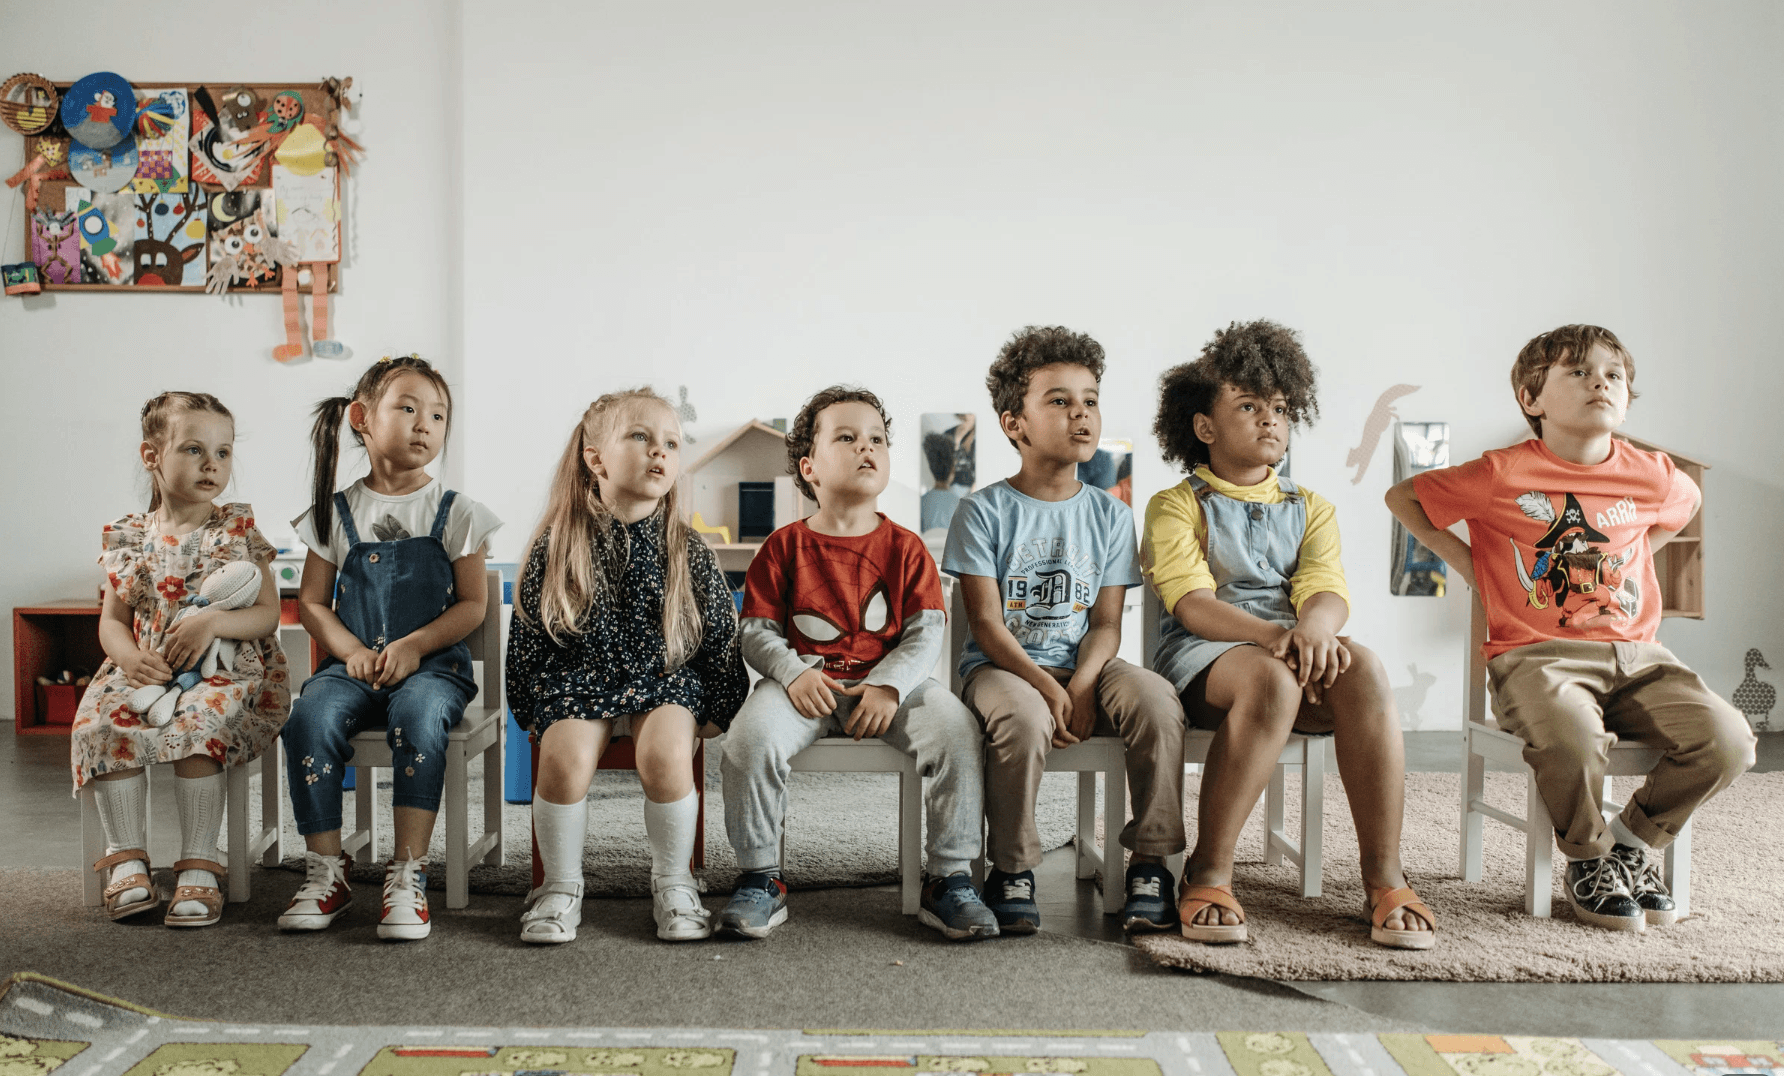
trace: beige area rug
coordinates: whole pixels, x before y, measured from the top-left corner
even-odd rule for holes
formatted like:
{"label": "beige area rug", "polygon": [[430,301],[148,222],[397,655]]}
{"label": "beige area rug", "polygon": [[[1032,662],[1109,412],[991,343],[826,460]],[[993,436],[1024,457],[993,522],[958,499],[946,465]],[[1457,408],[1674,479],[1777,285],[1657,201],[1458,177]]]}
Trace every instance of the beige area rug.
{"label": "beige area rug", "polygon": [[[1465,884],[1458,876],[1459,775],[1409,774],[1402,853],[1406,872],[1438,920],[1438,946],[1426,952],[1393,951],[1370,943],[1358,866],[1358,848],[1342,786],[1336,775],[1327,777],[1322,897],[1301,898],[1296,868],[1262,866],[1262,809],[1255,810],[1239,844],[1235,894],[1245,907],[1251,932],[1248,943],[1219,946],[1192,943],[1175,933],[1138,938],[1137,946],[1158,964],[1192,970],[1290,981],[1408,980],[1560,982],[1784,982],[1783,845],[1778,828],[1784,808],[1784,772],[1746,775],[1696,814],[1692,855],[1692,914],[1673,926],[1634,934],[1591,929],[1576,921],[1557,884],[1553,919],[1534,919],[1523,912],[1523,835],[1490,819],[1485,825],[1483,881]],[[1522,775],[1489,773],[1486,800],[1521,816],[1525,799]],[[1186,778],[1186,811],[1193,840],[1199,777]],[[1615,781],[1615,796],[1623,801],[1640,782],[1634,778]],[[1291,833],[1299,797],[1296,777],[1289,778]],[[1564,860],[1556,853],[1557,883]]]}

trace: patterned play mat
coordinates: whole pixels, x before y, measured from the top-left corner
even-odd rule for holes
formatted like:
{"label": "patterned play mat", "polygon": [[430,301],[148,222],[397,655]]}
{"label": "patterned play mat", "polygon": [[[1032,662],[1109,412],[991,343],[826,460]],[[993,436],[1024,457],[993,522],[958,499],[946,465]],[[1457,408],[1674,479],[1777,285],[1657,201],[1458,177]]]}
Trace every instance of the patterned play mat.
{"label": "patterned play mat", "polygon": [[1584,1039],[1489,1035],[1120,1032],[606,1029],[233,1025],[165,1016],[23,972],[0,989],[0,1076],[542,1076],[880,1076],[1068,1074],[1072,1076],[1760,1076],[1784,1076],[1784,1048],[1777,1041]]}

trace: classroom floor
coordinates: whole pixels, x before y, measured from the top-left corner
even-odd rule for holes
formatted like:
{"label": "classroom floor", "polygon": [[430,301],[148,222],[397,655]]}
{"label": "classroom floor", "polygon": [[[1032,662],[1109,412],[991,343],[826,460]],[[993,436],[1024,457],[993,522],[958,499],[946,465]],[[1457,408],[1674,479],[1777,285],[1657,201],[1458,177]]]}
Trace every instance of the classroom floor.
{"label": "classroom floor", "polygon": [[[518,902],[509,897],[477,897],[465,912],[446,912],[436,899],[437,935],[394,960],[362,930],[340,934],[334,965],[293,964],[277,978],[232,969],[179,988],[153,968],[119,970],[101,942],[112,937],[142,948],[145,964],[175,953],[176,931],[114,927],[78,908],[79,810],[68,792],[66,741],[0,732],[0,901],[27,901],[36,909],[0,908],[0,975],[32,969],[170,1012],[236,1018],[347,1023],[400,1021],[407,997],[382,974],[346,974],[349,968],[398,970],[413,981],[520,982],[514,989],[476,990],[466,1022],[630,1024],[634,1026],[1140,1027],[1208,1030],[1259,1027],[1369,1031],[1394,1029],[1636,1037],[1773,1035],[1784,1007],[1784,984],[1476,984],[1387,982],[1279,983],[1177,973],[1155,968],[1128,945],[1090,882],[1075,880],[1070,849],[1050,853],[1037,877],[1044,932],[1032,945],[1016,939],[956,948],[939,946],[930,932],[897,915],[894,888],[796,893],[795,921],[769,942],[663,948],[646,937],[648,901],[599,901],[605,921],[594,927],[588,911],[577,959],[592,963],[577,974],[600,999],[563,999],[529,988],[525,970],[503,966]],[[293,960],[300,946],[269,927],[287,892],[257,881],[255,899],[226,913],[224,926],[198,933],[218,948],[234,944],[260,968]],[[1410,733],[1409,769],[1454,769],[1459,749],[1454,733]],[[178,832],[171,796],[157,797],[150,852],[158,863],[172,862]],[[862,968],[908,962],[910,989],[863,994]],[[1758,770],[1784,769],[1784,734],[1762,734]],[[687,975],[707,960],[703,972],[707,988],[692,988]],[[329,984],[325,994],[298,985],[312,975]],[[731,1019],[714,1020],[715,994]],[[293,877],[261,872],[268,883]]]}

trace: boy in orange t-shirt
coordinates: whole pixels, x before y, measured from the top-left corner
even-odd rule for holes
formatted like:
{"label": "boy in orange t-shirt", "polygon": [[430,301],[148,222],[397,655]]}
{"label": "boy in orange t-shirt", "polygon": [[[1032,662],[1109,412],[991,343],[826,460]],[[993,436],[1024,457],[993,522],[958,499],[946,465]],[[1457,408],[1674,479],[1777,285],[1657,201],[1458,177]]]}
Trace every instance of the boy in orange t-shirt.
{"label": "boy in orange t-shirt", "polygon": [[[1674,922],[1678,914],[1651,853],[1670,844],[1695,810],[1754,764],[1756,740],[1744,717],[1655,639],[1661,612],[1652,554],[1690,521],[1702,501],[1698,488],[1664,453],[1642,451],[1613,436],[1633,399],[1634,361],[1610,330],[1571,324],[1538,336],[1522,349],[1511,372],[1515,396],[1537,437],[1456,467],[1421,473],[1389,490],[1386,503],[1407,529],[1476,589],[1486,608],[1489,640],[1484,649],[1498,726],[1525,739],[1525,753],[1567,859],[1566,896],[1582,922],[1610,929],[1637,931]],[[1618,817],[1607,824],[1598,805],[1609,747],[1620,738],[1659,747],[1665,755]],[[1463,519],[1469,523],[1468,543],[1445,529]]]}

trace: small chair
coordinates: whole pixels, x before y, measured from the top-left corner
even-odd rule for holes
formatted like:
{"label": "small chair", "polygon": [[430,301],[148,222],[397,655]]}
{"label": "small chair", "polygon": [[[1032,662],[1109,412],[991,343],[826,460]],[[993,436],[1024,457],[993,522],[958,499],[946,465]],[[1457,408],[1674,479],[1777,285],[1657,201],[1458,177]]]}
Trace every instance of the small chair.
{"label": "small chair", "polygon": [[[1278,866],[1286,858],[1301,870],[1303,897],[1320,897],[1322,890],[1324,781],[1330,735],[1290,734],[1266,790],[1266,830],[1265,865]],[[1152,668],[1159,643],[1162,603],[1148,584],[1142,599],[1142,649],[1147,667]],[[1290,839],[1285,826],[1286,775],[1290,766],[1300,767],[1302,777],[1299,842]],[[1184,764],[1205,764],[1214,736],[1212,731],[1187,728],[1184,743]],[[1175,875],[1182,877],[1182,856],[1171,857],[1170,865]]]}
{"label": "small chair", "polygon": [[[1482,878],[1483,821],[1490,818],[1525,833],[1525,907],[1528,915],[1547,918],[1552,912],[1554,826],[1539,792],[1535,775],[1523,758],[1524,739],[1498,728],[1487,712],[1486,661],[1481,650],[1488,638],[1486,615],[1478,596],[1474,594],[1464,678],[1464,750],[1461,795],[1460,871],[1464,881],[1477,882]],[[1610,815],[1623,809],[1611,800],[1611,776],[1645,776],[1663,759],[1662,751],[1642,744],[1620,742],[1611,746],[1600,805]],[[1690,914],[1690,869],[1691,827],[1689,820],[1664,852],[1663,876],[1681,917]],[[1523,819],[1484,802],[1485,771],[1488,760],[1526,775],[1526,813]]]}
{"label": "small chair", "polygon": [[[502,585],[500,572],[488,570],[486,574],[486,616],[465,640],[480,690],[461,720],[449,733],[442,809],[445,816],[446,890],[448,909],[468,907],[468,871],[473,861],[495,866],[503,863],[503,676]],[[384,728],[365,730],[348,740],[353,753],[344,763],[355,770],[356,830],[343,834],[342,848],[362,862],[376,859],[382,826],[377,793],[377,770],[393,766]],[[265,864],[276,865],[284,850],[275,837],[280,831],[283,798],[283,740],[276,751],[268,752],[263,787],[263,829],[256,839],[255,848],[266,848]],[[469,763],[481,754],[483,763],[484,833],[474,844],[468,837]]]}
{"label": "small chair", "polygon": [[[250,763],[225,767],[226,783],[226,840],[228,847],[224,865],[228,868],[226,886],[226,903],[246,902],[251,896],[250,862],[266,845],[263,834],[254,844],[250,842],[248,811]],[[104,880],[90,867],[105,855],[105,843],[95,799],[94,782],[89,780],[81,791],[83,863],[83,901],[88,907],[103,904]],[[154,769],[174,763],[155,763],[145,767],[152,788]],[[262,760],[275,760],[276,750],[267,752]],[[264,767],[276,765],[276,761],[263,761]],[[152,815],[145,822],[145,837]]]}

